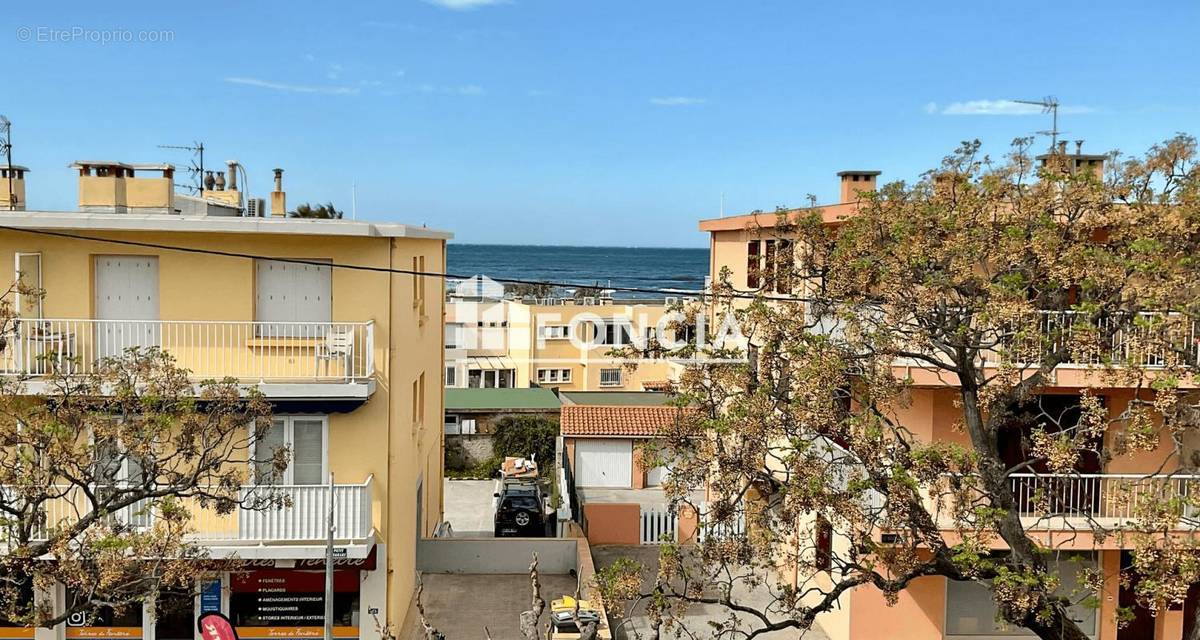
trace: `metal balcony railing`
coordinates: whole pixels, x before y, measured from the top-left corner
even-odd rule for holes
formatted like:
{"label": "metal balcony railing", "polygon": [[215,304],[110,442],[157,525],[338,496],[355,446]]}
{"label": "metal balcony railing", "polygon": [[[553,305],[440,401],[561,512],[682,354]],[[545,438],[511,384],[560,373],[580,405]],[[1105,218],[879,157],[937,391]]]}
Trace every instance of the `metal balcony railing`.
{"label": "metal balcony railing", "polygon": [[[180,501],[191,512],[189,539],[203,543],[312,542],[325,540],[331,492],[326,485],[273,485],[269,487],[246,486],[241,489],[245,504],[253,504],[256,497],[280,498],[267,508],[239,508],[226,515],[201,507],[195,499],[188,498]],[[372,532],[372,477],[365,482],[360,484],[338,484],[333,487],[335,538],[339,540],[363,540]],[[70,525],[91,512],[91,504],[81,487],[74,485],[54,486],[49,493],[55,497],[40,502],[39,522],[32,539],[45,539],[50,531]],[[118,522],[136,527],[152,527],[155,516],[154,511],[143,501],[108,516]],[[10,487],[1,487],[0,498],[8,505],[20,507],[20,493]],[[4,541],[11,542],[13,538],[12,522],[0,526]]]}
{"label": "metal balcony railing", "polygon": [[193,379],[219,379],[227,376],[250,382],[346,382],[366,380],[374,376],[374,322],[339,323],[303,322],[44,319],[20,321],[0,343],[0,374],[38,377],[54,372],[73,374],[91,373],[102,358],[119,355],[132,347],[158,347],[175,358],[177,365],[190,371]]}
{"label": "metal balcony railing", "polygon": [[1134,521],[1145,514],[1144,510],[1152,503],[1159,504],[1164,500],[1178,500],[1182,507],[1182,518],[1195,519],[1200,513],[1187,503],[1200,495],[1200,475],[1096,474],[1013,474],[1008,478],[1022,517],[1053,518],[1088,518],[1109,523]]}

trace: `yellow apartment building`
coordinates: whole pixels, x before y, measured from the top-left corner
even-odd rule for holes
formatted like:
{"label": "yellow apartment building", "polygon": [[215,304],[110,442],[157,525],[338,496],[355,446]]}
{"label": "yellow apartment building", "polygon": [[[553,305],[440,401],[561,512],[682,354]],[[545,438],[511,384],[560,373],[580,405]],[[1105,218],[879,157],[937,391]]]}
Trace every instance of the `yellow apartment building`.
{"label": "yellow apartment building", "polygon": [[[1108,526],[1116,526],[1133,508],[1125,498],[1131,486],[1144,486],[1147,490],[1172,486],[1197,476],[1170,476],[1179,471],[1179,459],[1166,441],[1156,450],[1106,461],[1089,460],[1089,467],[1074,475],[1016,474],[1010,476],[1030,530],[1047,547],[1076,553],[1058,562],[1067,589],[1075,585],[1080,566],[1101,569],[1107,578],[1097,609],[1073,608],[1088,636],[1097,640],[1178,640],[1191,625],[1199,594],[1189,592],[1186,607],[1161,611],[1156,615],[1141,607],[1133,606],[1134,621],[1118,631],[1116,624],[1116,608],[1133,604],[1129,586],[1120,584],[1115,575],[1130,562],[1129,548],[1114,536],[1096,540],[1082,518],[1038,519],[1033,497],[1052,482],[1079,501],[1078,506]],[[994,605],[987,590],[978,584],[925,576],[914,581],[891,607],[874,587],[858,587],[842,597],[838,609],[817,618],[817,623],[832,640],[868,640],[880,637],[892,640],[984,640],[1033,636],[1024,629],[1000,628],[995,621]],[[728,268],[732,285],[739,290],[761,291],[774,296],[793,294],[789,283],[771,275],[781,256],[789,255],[790,241],[776,231],[776,213],[755,213],[700,221],[699,228],[710,235],[710,276],[715,280]],[[898,409],[900,423],[919,439],[929,442],[943,441],[969,444],[968,436],[954,427],[962,411],[955,406],[956,388],[939,374],[912,364],[896,364],[899,379],[910,375],[913,382],[909,406]],[[1064,411],[1077,404],[1081,390],[1097,382],[1086,363],[1061,364],[1054,373],[1052,385],[1041,390],[1043,404]],[[875,190],[878,171],[848,171],[839,173],[840,201],[818,207],[827,225],[856,212],[857,192]],[[1111,418],[1119,417],[1134,397],[1136,389],[1115,387],[1099,390]],[[1104,156],[1070,155],[1076,169],[1101,170]],[[1103,438],[1110,442],[1123,436],[1119,428],[1110,428]],[[1024,456],[1018,445],[1005,456]],[[1025,459],[1005,459],[1014,467]]]}
{"label": "yellow apartment building", "polygon": [[515,388],[542,387],[570,391],[638,391],[662,388],[670,376],[670,362],[657,358],[616,356],[611,352],[629,347],[641,348],[649,340],[665,341],[673,338],[669,306],[662,300],[649,301],[600,299],[590,303],[568,299],[544,299],[528,301],[497,299],[466,299],[455,297],[447,304],[445,383],[449,388]]}
{"label": "yellow apartment building", "polygon": [[[21,321],[0,355],[0,375],[26,376],[28,393],[38,394],[41,377],[51,368],[86,374],[98,359],[134,346],[160,346],[197,379],[231,376],[262,391],[274,406],[270,446],[289,445],[294,458],[278,488],[290,498],[291,506],[265,512],[196,513],[194,539],[214,556],[236,558],[246,569],[197,586],[194,610],[219,608],[233,620],[242,638],[320,638],[325,542],[324,515],[329,501],[328,473],[334,474],[336,515],[335,635],[340,638],[378,639],[375,618],[402,629],[414,590],[416,539],[433,533],[442,518],[442,281],[354,267],[444,272],[447,232],[396,223],[285,218],[281,181],[276,181],[276,216],[186,215],[181,210],[229,214],[241,198],[230,192],[192,197],[173,194],[171,166],[84,161],[71,165],[79,171],[79,211],[7,211],[0,222],[0,277],[12,282],[19,276],[45,292],[40,300],[18,301]],[[40,640],[105,636],[149,640],[190,640],[195,637],[195,615],[151,617],[149,606],[110,621],[78,620],[50,629],[8,631]],[[314,604],[290,604],[300,617],[278,618],[279,594],[318,596]],[[318,607],[316,622],[305,607]],[[61,591],[50,605],[61,608]]]}

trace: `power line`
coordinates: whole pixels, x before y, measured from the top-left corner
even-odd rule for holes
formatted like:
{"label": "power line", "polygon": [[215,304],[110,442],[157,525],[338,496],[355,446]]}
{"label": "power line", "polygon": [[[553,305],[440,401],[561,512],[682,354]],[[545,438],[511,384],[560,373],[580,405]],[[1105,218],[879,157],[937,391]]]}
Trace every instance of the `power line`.
{"label": "power line", "polygon": [[[0,224],[0,229],[30,234],[163,250],[256,260],[261,259],[289,263],[382,273],[434,277],[444,279],[467,280],[479,274],[467,275],[365,265],[359,265],[300,258],[285,258],[248,253],[129,240],[108,238],[40,229],[14,227]],[[571,288],[592,288],[598,285],[592,284],[496,277],[487,276],[492,280],[500,283]],[[608,286],[604,288],[622,292],[660,294],[666,296],[691,295],[704,295],[704,291],[661,288],[617,286]],[[736,290],[730,297],[742,299],[761,299],[775,301],[803,302],[808,299],[797,297],[761,296],[749,292]]]}

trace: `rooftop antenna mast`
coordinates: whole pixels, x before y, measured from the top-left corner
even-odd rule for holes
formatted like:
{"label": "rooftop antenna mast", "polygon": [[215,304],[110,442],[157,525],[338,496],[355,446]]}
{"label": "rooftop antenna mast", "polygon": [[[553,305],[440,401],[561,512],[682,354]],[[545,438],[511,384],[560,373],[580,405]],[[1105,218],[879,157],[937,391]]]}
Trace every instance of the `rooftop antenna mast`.
{"label": "rooftop antenna mast", "polygon": [[194,160],[188,168],[189,173],[195,176],[197,185],[195,187],[187,186],[198,194],[202,194],[203,190],[204,168],[204,152],[205,148],[203,142],[194,142],[193,145],[157,145],[158,148],[183,150],[192,152],[194,156],[198,156],[198,166]]}
{"label": "rooftop antenna mast", "polygon": [[0,151],[3,151],[5,156],[7,172],[8,202],[8,209],[11,211],[16,209],[16,202],[14,197],[13,188],[12,148],[11,139],[11,121],[6,117],[0,114]]}
{"label": "rooftop antenna mast", "polygon": [[1057,136],[1061,133],[1057,127],[1057,119],[1059,102],[1055,96],[1048,96],[1040,100],[1013,100],[1012,102],[1037,106],[1042,107],[1042,113],[1048,113],[1052,114],[1052,128],[1047,131],[1038,131],[1037,134],[1043,135],[1047,135],[1051,137],[1051,152],[1057,147]]}

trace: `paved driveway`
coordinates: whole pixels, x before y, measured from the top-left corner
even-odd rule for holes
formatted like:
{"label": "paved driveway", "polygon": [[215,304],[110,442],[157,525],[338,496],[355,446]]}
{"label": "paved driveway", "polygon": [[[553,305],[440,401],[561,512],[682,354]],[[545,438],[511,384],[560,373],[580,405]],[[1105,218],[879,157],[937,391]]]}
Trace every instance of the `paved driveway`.
{"label": "paved driveway", "polygon": [[[597,569],[611,565],[617,558],[627,557],[641,563],[647,569],[643,574],[643,588],[648,591],[653,584],[657,568],[658,548],[652,545],[629,546],[603,545],[590,548]],[[690,605],[684,617],[684,625],[697,639],[710,638],[713,633],[707,622],[713,621],[726,622],[729,618],[729,610],[719,605]],[[644,605],[639,605],[626,613],[625,618],[617,618],[610,615],[614,640],[632,640],[649,637],[649,626],[644,614]],[[800,638],[807,640],[828,640],[828,636],[815,628],[801,635],[797,630],[787,630],[764,634],[760,637],[769,640],[793,640]],[[766,592],[759,591],[748,593],[735,590],[734,600],[762,608],[770,599]],[[675,637],[675,632],[664,630],[662,635],[665,639]],[[738,628],[748,630],[753,628],[744,622]],[[686,633],[679,637],[688,638]]]}
{"label": "paved driveway", "polygon": [[494,537],[494,520],[495,504],[493,494],[498,491],[499,483],[494,480],[455,480],[445,479],[444,484],[444,519],[450,523],[454,537]]}

